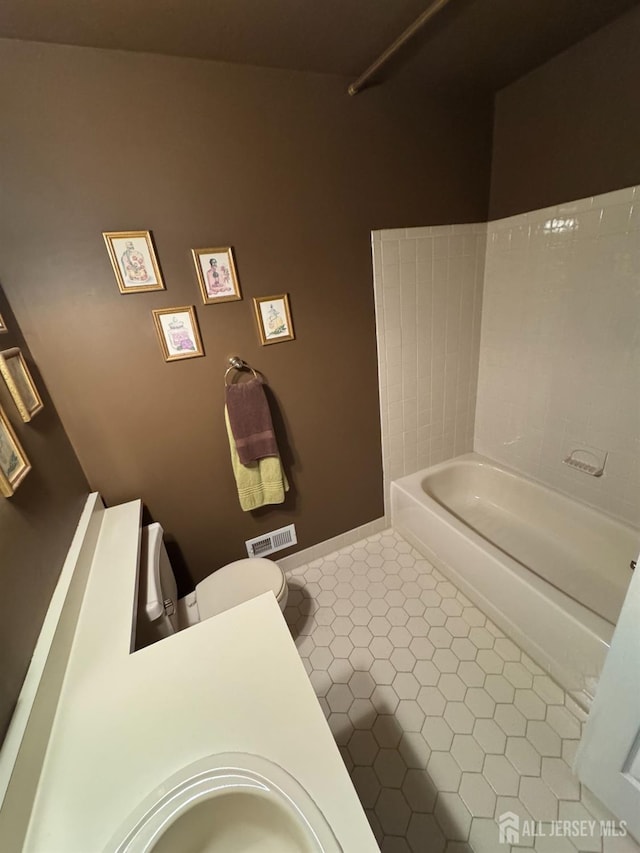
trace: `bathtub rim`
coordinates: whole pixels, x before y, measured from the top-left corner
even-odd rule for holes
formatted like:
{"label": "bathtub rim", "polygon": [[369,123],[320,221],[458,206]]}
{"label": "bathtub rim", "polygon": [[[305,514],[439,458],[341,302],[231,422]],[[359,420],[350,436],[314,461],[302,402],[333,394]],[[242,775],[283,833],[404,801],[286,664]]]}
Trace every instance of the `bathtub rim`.
{"label": "bathtub rim", "polygon": [[[565,501],[569,501],[590,512],[604,517],[607,521],[636,536],[640,544],[640,529],[600,508],[554,487],[515,468],[510,467],[488,457],[476,451],[471,451],[399,478],[391,482],[398,483],[410,481],[414,478],[420,478],[420,485],[427,474],[436,473],[457,464],[462,465],[472,463],[483,467],[492,468],[514,478],[524,480],[541,490],[547,491]],[[438,500],[422,490],[424,494],[438,505],[443,506]]]}
{"label": "bathtub rim", "polygon": [[578,500],[474,451],[450,459],[393,481],[392,486],[403,490],[421,503],[425,505],[450,527],[468,538],[478,547],[485,549],[496,561],[505,560],[522,580],[529,582],[539,592],[549,591],[552,601],[574,618],[583,623],[596,633],[606,637],[616,624],[579,602],[523,564],[476,531],[434,497],[425,491],[422,484],[426,476],[457,465],[467,465],[471,464],[496,469],[512,477],[528,481],[541,489],[550,491],[565,500],[573,502],[594,513],[604,515],[608,521],[636,535],[640,542],[640,531],[590,505]]}
{"label": "bathtub rim", "polygon": [[[400,518],[395,496],[400,495],[432,516],[440,526],[446,528],[447,535],[462,537],[465,545],[481,553],[510,578],[516,590],[518,586],[526,585],[536,594],[539,604],[550,606],[554,616],[560,619],[568,619],[571,632],[584,639],[598,661],[598,670],[608,650],[615,626],[542,578],[484,538],[423,490],[422,483],[426,475],[460,462],[478,464],[493,467],[520,478],[531,479],[478,453],[470,452],[395,480],[391,485],[392,525],[449,579],[477,606],[527,653],[531,658],[560,683],[583,709],[589,708],[596,688],[586,685],[584,673],[575,671],[535,638],[522,630],[511,614],[493,604],[486,587],[466,578],[463,572],[446,560]],[[590,653],[581,648],[575,659],[589,657]],[[576,673],[582,682],[578,687]],[[560,492],[566,500],[574,500]],[[487,579],[487,586],[496,581]]]}

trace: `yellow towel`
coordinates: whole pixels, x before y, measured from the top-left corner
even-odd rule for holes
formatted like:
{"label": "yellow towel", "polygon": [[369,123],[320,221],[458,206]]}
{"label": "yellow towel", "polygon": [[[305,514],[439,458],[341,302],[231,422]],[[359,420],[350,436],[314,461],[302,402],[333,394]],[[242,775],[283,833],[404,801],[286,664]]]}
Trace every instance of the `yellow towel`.
{"label": "yellow towel", "polygon": [[237,486],[241,508],[246,512],[267,504],[281,504],[285,498],[285,493],[289,487],[279,456],[265,457],[245,465],[240,462],[230,425],[228,413],[225,405],[225,422],[229,440],[232,466]]}

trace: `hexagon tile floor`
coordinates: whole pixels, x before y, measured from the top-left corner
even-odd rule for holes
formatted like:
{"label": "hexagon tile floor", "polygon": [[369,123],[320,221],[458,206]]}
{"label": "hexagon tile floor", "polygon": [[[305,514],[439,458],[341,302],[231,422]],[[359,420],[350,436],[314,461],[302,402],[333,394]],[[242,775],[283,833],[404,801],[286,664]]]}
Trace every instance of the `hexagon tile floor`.
{"label": "hexagon tile floor", "polygon": [[[636,853],[640,850],[630,838],[601,837],[598,821],[613,818],[578,782],[569,768],[581,734],[579,711],[564,691],[401,537],[389,530],[289,572],[289,601],[285,614],[301,656],[383,853],[499,853],[530,848],[546,853],[599,851],[606,853]],[[497,818],[508,811],[548,834],[519,838],[520,846],[500,843]],[[583,836],[551,837],[551,821],[577,821]]]}

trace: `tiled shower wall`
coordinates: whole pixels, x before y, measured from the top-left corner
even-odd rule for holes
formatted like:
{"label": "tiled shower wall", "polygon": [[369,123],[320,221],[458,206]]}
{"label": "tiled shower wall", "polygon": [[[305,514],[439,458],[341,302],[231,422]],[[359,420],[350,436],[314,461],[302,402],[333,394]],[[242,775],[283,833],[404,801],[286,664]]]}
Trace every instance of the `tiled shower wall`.
{"label": "tiled shower wall", "polygon": [[372,234],[380,391],[383,462],[385,487],[385,508],[389,511],[388,497],[391,480],[472,449],[475,413],[486,224],[383,230]]}
{"label": "tiled shower wall", "polygon": [[[634,187],[489,223],[486,254],[475,441],[475,450],[636,525],[640,503],[640,187]],[[561,461],[573,450],[587,445],[609,453],[604,476],[596,478],[570,468]]]}

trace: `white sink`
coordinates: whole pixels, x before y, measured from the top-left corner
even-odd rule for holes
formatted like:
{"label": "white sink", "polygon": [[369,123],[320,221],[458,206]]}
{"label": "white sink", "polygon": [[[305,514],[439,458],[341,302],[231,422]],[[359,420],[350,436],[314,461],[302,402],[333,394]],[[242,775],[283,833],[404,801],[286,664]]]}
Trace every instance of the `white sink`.
{"label": "white sink", "polygon": [[342,849],[322,813],[305,789],[281,767],[263,757],[242,753],[225,753],[210,756],[187,766],[166,780],[139,805],[115,834],[106,849],[108,853],[256,853],[341,853]]}

